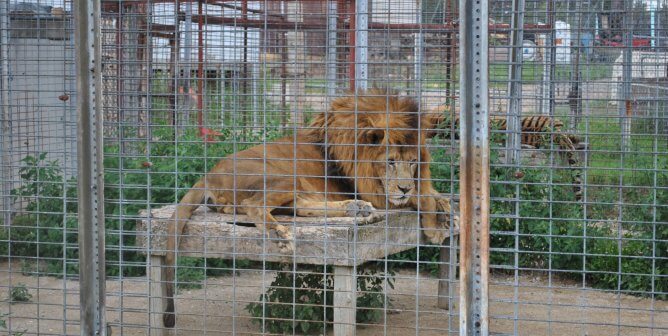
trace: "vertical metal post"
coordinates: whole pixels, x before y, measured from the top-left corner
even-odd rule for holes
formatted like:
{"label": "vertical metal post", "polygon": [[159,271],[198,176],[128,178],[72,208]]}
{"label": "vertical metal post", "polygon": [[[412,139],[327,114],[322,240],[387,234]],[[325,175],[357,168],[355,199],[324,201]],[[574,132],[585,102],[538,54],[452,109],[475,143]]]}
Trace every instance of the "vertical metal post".
{"label": "vertical metal post", "polygon": [[[177,71],[176,75],[177,81],[177,93],[182,96],[178,98],[179,103],[177,112],[180,116],[179,128],[182,130],[192,125],[190,119],[193,102],[190,94],[193,69],[192,58],[192,53],[194,48],[193,37],[193,23],[192,19],[193,11],[192,1],[184,1],[185,7],[183,38],[181,39],[180,23],[180,0],[177,4],[175,14],[175,25],[177,41],[176,47],[177,49]],[[180,41],[183,40],[183,47]]]}
{"label": "vertical metal post", "polygon": [[622,137],[621,142],[622,151],[627,152],[630,147],[631,121],[632,115],[631,90],[632,74],[632,34],[633,34],[631,13],[633,5],[632,0],[624,0],[624,7],[625,11],[629,15],[623,15],[622,23],[623,35],[622,81],[621,84],[621,100],[618,104],[621,126]]}
{"label": "vertical metal post", "polygon": [[580,61],[582,49],[581,37],[582,27],[582,16],[581,1],[575,1],[575,43],[573,43],[575,52],[574,63],[572,68],[571,83],[571,87],[568,94],[570,117],[570,121],[568,127],[569,131],[575,132],[580,121],[582,110],[582,97],[580,81],[581,80],[580,69]]}
{"label": "vertical metal post", "polygon": [[[192,70],[192,52],[193,48],[192,11],[193,13],[192,1],[185,1],[185,9],[184,24],[185,28],[183,37],[185,53],[183,54],[184,68],[183,67],[185,78],[186,76],[185,84],[183,82],[184,92],[189,92],[185,89],[189,89],[190,85],[191,76]],[[180,21],[179,17],[180,13],[180,8],[176,6],[176,14],[175,12],[176,20],[175,25],[180,26]]]}
{"label": "vertical metal post", "polygon": [[328,97],[332,97],[336,94],[337,78],[337,24],[337,1],[329,0],[327,6],[327,58],[326,62],[327,94]]}
{"label": "vertical metal post", "polygon": [[505,159],[507,163],[519,163],[520,139],[520,119],[522,107],[522,101],[521,97],[522,93],[522,69],[523,55],[522,51],[525,2],[524,0],[512,0],[512,7],[511,33],[510,37],[511,45],[510,51],[509,80],[508,88],[509,96],[507,123],[508,139]]}
{"label": "vertical metal post", "polygon": [[[421,91],[419,87],[421,85],[422,73],[422,68],[424,53],[424,37],[423,30],[420,28],[418,32],[415,33],[414,38],[414,74],[413,83],[415,92],[419,94]],[[422,1],[418,0],[416,2],[416,23],[422,27],[422,7],[421,5]]]}
{"label": "vertical metal post", "polygon": [[2,123],[0,131],[1,136],[0,151],[2,159],[2,196],[3,225],[8,228],[11,224],[11,211],[12,204],[10,195],[12,187],[12,175],[11,154],[11,134],[12,130],[9,98],[9,54],[8,50],[9,44],[9,20],[8,1],[0,1],[0,86],[0,101],[2,112],[1,119]]}
{"label": "vertical metal post", "polygon": [[[242,77],[241,82],[242,88],[241,105],[243,129],[242,127],[243,140],[249,135],[249,129],[248,127],[251,122],[252,116],[249,118],[248,111],[248,95],[249,73],[248,56],[249,52],[248,35],[248,25],[243,26],[242,73]],[[248,0],[242,0],[241,7],[241,14],[244,21],[248,20]],[[203,53],[199,60],[199,69],[202,69],[204,61]],[[199,8],[198,10],[200,17],[200,22],[203,23],[203,13]],[[203,26],[200,24],[198,33],[201,37],[203,33]],[[199,1],[198,6],[202,6],[202,1]],[[202,107],[200,107],[200,114],[203,113]],[[200,95],[205,94],[201,90]],[[204,74],[200,74],[201,77]]]}
{"label": "vertical metal post", "polygon": [[540,108],[540,114],[547,114],[553,117],[554,107],[554,82],[556,63],[556,47],[555,43],[556,37],[556,29],[555,0],[548,0],[547,8],[548,24],[550,31],[546,36],[545,44],[544,63],[541,89],[542,97]]}
{"label": "vertical metal post", "polygon": [[488,0],[460,0],[459,28],[460,44],[460,95],[461,113],[460,130],[461,134],[460,151],[460,188],[461,192],[460,209],[461,230],[460,283],[460,335],[489,335],[488,321],[489,233],[489,166],[488,53]]}
{"label": "vertical metal post", "polygon": [[658,0],[649,0],[647,3],[648,9],[650,12],[650,45],[653,50],[658,46],[656,39],[657,37],[656,12],[659,7]]}
{"label": "vertical metal post", "polygon": [[369,13],[368,0],[357,0],[355,3],[355,52],[355,89],[366,89],[368,85],[368,31]]}
{"label": "vertical metal post", "polygon": [[[199,135],[204,138],[203,105],[204,94],[203,92],[204,88],[203,84],[204,80],[204,71],[203,67],[204,61],[204,20],[203,5],[202,1],[198,1],[198,26],[197,57],[198,55],[197,74],[196,78],[197,80],[197,125],[199,129]],[[244,78],[247,77],[246,59],[245,58],[247,49],[245,44],[244,46]],[[246,85],[244,81],[244,103],[245,105]]]}
{"label": "vertical metal post", "polygon": [[[454,36],[457,35],[448,28],[448,31],[445,36],[446,37],[445,66],[445,83],[446,105],[454,107],[453,103],[455,98],[454,87],[454,82],[452,84],[454,64],[456,60],[455,48],[455,41]],[[443,23],[451,24],[454,20],[455,16],[458,16],[457,7],[454,2],[454,0],[445,0],[445,12],[443,20]]]}
{"label": "vertical metal post", "polygon": [[78,136],[78,210],[79,232],[81,335],[106,335],[105,316],[105,255],[103,194],[102,137],[101,89],[100,36],[100,2],[92,0],[80,0],[74,2],[75,35],[77,88]]}
{"label": "vertical metal post", "polygon": [[170,42],[170,54],[169,65],[171,77],[170,79],[171,87],[169,85],[168,88],[170,103],[169,109],[172,116],[172,125],[174,125],[174,138],[182,129],[183,125],[180,114],[176,111],[181,111],[181,99],[178,94],[181,83],[180,79],[181,67],[181,23],[180,19],[181,15],[181,5],[179,0],[174,0],[174,38]]}

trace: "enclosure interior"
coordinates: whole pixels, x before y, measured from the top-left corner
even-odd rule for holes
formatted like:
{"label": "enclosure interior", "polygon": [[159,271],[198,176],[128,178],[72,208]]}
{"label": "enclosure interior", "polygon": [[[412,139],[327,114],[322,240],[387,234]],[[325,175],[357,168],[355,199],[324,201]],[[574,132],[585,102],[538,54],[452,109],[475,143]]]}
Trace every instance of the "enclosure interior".
{"label": "enclosure interior", "polygon": [[[341,291],[333,282],[336,262],[352,264],[355,286],[357,335],[458,334],[460,310],[455,215],[459,211],[460,79],[460,45],[458,0],[288,1],[184,1],[101,0],[101,64],[106,250],[107,322],[114,334],[145,335],[164,330],[150,300],[159,298],[150,266],[151,242],[166,238],[150,230],[220,159],[254,146],[272,145],[285,136],[298,154],[297,135],[311,130],[319,115],[333,116],[331,103],[342,97],[360,98],[364,89],[389,88],[415,100],[420,121],[439,115],[439,124],[419,123],[430,158],[430,175],[418,175],[453,204],[443,247],[425,241],[420,226],[386,220],[372,243],[364,241],[365,219],[358,215],[344,220],[326,213],[313,221],[329,230],[347,220],[349,259],[299,248],[312,245],[326,251],[344,244],[330,236],[296,240],[297,249],[282,261],[311,258],[312,265],[279,261],[275,237],[265,238],[242,213],[226,214],[232,233],[257,232],[254,243],[265,253],[245,252],[241,241],[205,227],[199,250],[184,248],[177,261],[176,333],[253,334],[311,334],[334,333],[333,295]],[[490,330],[495,334],[661,335],[668,332],[668,6],[663,0],[506,0],[489,2],[489,59],[490,171],[490,189]],[[1,206],[0,263],[0,333],[32,335],[71,335],[79,333],[79,272],[77,204],[77,103],[72,2],[67,0],[23,2],[0,0]],[[259,160],[260,171],[236,171],[225,174],[228,179],[255,178],[262,182],[249,189],[265,194],[275,190],[271,178],[291,178],[290,189],[298,185],[307,162],[284,158],[292,173],[266,173],[268,161]],[[295,216],[295,204],[283,205],[282,223],[294,230],[312,219]],[[235,246],[225,258],[214,258],[219,241]],[[405,217],[429,214],[420,207],[398,209]],[[379,254],[360,260],[356,252],[367,249]],[[348,128],[327,130],[333,132],[358,130],[354,122]],[[197,215],[213,212],[203,205]],[[324,189],[312,195],[335,195]],[[363,114],[354,103],[355,119]],[[379,115],[396,113],[383,107]],[[324,155],[327,164],[338,161]]]}

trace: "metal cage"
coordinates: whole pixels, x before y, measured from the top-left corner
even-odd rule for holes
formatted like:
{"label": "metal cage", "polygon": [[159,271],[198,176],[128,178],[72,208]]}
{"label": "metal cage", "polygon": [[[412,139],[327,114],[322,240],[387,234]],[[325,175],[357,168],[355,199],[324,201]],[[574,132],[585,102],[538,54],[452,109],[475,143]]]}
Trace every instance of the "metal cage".
{"label": "metal cage", "polygon": [[341,1],[337,0],[84,0],[0,1],[1,218],[0,243],[0,334],[21,335],[119,334],[126,335],[201,334],[468,335],[659,335],[668,334],[668,7],[666,0]]}

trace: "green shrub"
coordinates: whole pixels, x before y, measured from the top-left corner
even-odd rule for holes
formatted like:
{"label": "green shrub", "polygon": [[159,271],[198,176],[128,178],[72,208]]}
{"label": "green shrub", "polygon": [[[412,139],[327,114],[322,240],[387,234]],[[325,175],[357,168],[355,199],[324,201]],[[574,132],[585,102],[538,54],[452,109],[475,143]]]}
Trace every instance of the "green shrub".
{"label": "green shrub", "polygon": [[[145,273],[144,257],[138,250],[135,243],[137,214],[143,209],[178,203],[191,186],[217,163],[219,159],[233,152],[245,149],[265,139],[269,141],[280,135],[278,128],[267,125],[268,132],[264,134],[247,135],[226,130],[216,142],[204,142],[195,129],[189,129],[176,137],[173,126],[160,126],[152,128],[152,141],[133,148],[134,153],[144,153],[140,156],[122,154],[120,144],[110,143],[105,148],[105,204],[107,239],[107,275],[139,276]],[[179,258],[177,273],[179,287],[196,287],[205,276],[219,273],[226,265],[224,261],[184,258]],[[237,268],[246,264],[237,262]]]}
{"label": "green shrub", "polygon": [[25,284],[18,283],[17,285],[10,288],[9,296],[10,302],[27,302],[31,300],[32,299],[32,295],[29,291]]}
{"label": "green shrub", "polygon": [[[141,156],[122,154],[120,145],[112,142],[105,145],[105,212],[107,276],[139,276],[145,274],[144,255],[140,254],[135,242],[137,217],[140,210],[165,204],[176,204],[190,187],[221,158],[236,150],[241,150],[262,139],[260,135],[255,135],[246,142],[241,142],[234,133],[227,132],[221,141],[204,143],[195,130],[187,130],[176,139],[171,126],[155,127],[152,134],[152,141],[132,149],[137,153],[145,153]],[[25,205],[20,213],[14,218],[12,226],[0,233],[0,256],[10,256],[39,257],[47,273],[58,276],[78,274],[78,230],[76,180],[66,180],[58,162],[46,160],[47,152],[36,156],[26,156],[19,171],[22,182],[19,188],[12,191],[15,200],[22,200]],[[187,286],[192,286],[208,274],[218,274],[225,266],[224,261],[180,259],[177,277]],[[270,139],[279,135],[277,129],[263,136]]]}
{"label": "green shrub", "polygon": [[[249,303],[246,308],[253,318],[253,323],[264,326],[265,332],[283,334],[301,333],[306,334],[324,334],[328,323],[333,322],[333,297],[334,291],[333,276],[330,269],[325,275],[323,266],[312,266],[297,272],[285,271],[279,271],[275,279],[264,294],[260,295],[258,302]],[[385,282],[393,289],[394,272],[390,270],[387,275],[372,267],[358,268],[357,294],[357,312],[356,317],[357,323],[367,323],[380,320],[386,304],[383,286]]]}
{"label": "green shrub", "polygon": [[[588,285],[603,289],[622,290],[641,295],[652,295],[666,300],[668,295],[668,189],[659,186],[668,186],[668,166],[661,166],[658,170],[637,173],[631,183],[654,180],[655,172],[657,180],[642,188],[626,188],[620,205],[618,188],[588,186],[588,205],[585,213],[585,204],[573,201],[572,188],[569,184],[572,178],[570,170],[523,167],[520,175],[511,167],[495,164],[498,160],[498,151],[493,148],[490,153],[491,168],[490,173],[491,214],[490,263],[497,271],[518,267],[525,269],[546,270],[557,270],[562,276],[581,280],[584,272]],[[448,156],[442,146],[433,151],[432,177],[436,181],[435,185],[440,192],[449,192],[453,177],[458,178],[459,174],[455,156]],[[415,269],[415,261],[434,262],[438,260],[439,248],[422,248],[418,257],[416,248],[390,257],[400,260],[399,266]],[[608,224],[597,225],[599,221],[605,223],[620,220],[621,229],[614,229]],[[433,273],[437,270],[437,263],[430,263],[425,266]],[[519,203],[511,201],[517,197],[519,191]]]}
{"label": "green shrub", "polygon": [[77,240],[78,228],[76,214],[77,209],[76,196],[76,182],[72,180],[66,181],[58,162],[46,160],[46,152],[36,156],[27,156],[22,160],[23,166],[18,170],[22,181],[21,186],[11,191],[14,199],[24,201],[24,206],[21,213],[15,217],[11,226],[7,228],[4,239],[8,240],[6,247],[6,255],[26,257],[38,257],[45,261],[47,273],[58,276],[78,274],[78,267],[76,261],[78,257]]}

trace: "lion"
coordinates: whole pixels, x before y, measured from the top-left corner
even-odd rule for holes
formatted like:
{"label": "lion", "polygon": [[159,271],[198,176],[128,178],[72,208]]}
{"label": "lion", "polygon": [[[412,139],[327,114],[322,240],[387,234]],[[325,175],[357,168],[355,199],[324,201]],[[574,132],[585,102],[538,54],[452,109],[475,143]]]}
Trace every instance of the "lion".
{"label": "lion", "polygon": [[308,127],[291,135],[232,154],[220,160],[213,169],[195,184],[180,201],[172,217],[174,225],[170,224],[165,261],[165,273],[167,305],[163,320],[166,327],[174,327],[174,271],[176,247],[187,221],[198,206],[204,203],[221,212],[245,214],[265,235],[278,237],[278,247],[282,253],[291,253],[293,234],[287,227],[278,223],[272,215],[282,212],[300,216],[370,216],[377,209],[409,207],[420,211],[420,219],[424,237],[431,243],[440,244],[444,240],[450,212],[450,202],[439,194],[432,186],[429,165],[431,158],[426,146],[427,131],[433,127],[431,118],[421,118],[415,100],[384,89],[374,89],[369,91],[334,99],[328,112],[317,115]]}

